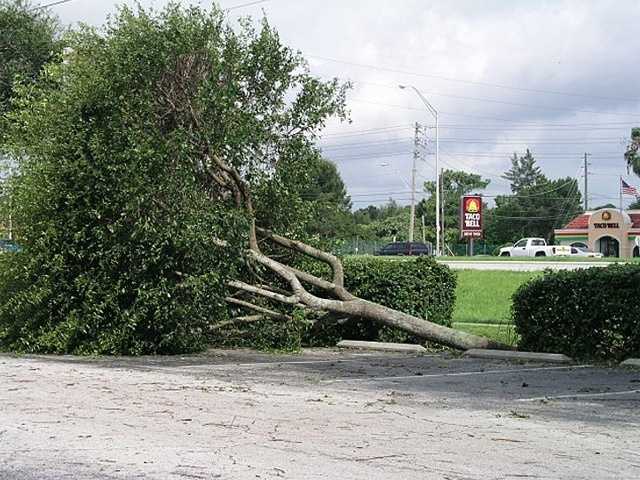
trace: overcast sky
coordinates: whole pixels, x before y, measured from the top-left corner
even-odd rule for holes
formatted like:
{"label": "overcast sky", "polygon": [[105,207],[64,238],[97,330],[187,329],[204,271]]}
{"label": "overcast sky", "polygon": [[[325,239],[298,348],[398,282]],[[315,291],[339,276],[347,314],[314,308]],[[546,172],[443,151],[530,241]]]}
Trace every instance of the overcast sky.
{"label": "overcast sky", "polygon": [[[270,0],[232,10],[231,20],[239,15],[266,16],[288,45],[305,53],[312,72],[320,76],[345,78],[355,83],[349,96],[352,124],[330,123],[321,142],[328,157],[337,163],[356,208],[394,198],[406,204],[412,156],[413,123],[417,121],[433,128],[435,122],[414,92],[397,88],[400,83],[416,86],[440,113],[441,166],[478,173],[492,180],[486,194],[507,192],[508,184],[498,176],[509,166],[510,153],[530,148],[548,177],[574,176],[582,180],[583,153],[590,153],[590,206],[618,202],[619,174],[638,186],[640,179],[625,174],[623,154],[632,127],[640,126],[639,49],[640,2],[636,0],[587,1],[445,0]],[[52,8],[65,23],[85,22],[100,26],[117,5],[133,1],[74,0]],[[426,160],[419,165],[419,183],[434,176],[435,129],[429,127]],[[244,4],[251,0],[220,1],[223,9]],[[143,6],[163,7],[165,0],[139,0]]]}

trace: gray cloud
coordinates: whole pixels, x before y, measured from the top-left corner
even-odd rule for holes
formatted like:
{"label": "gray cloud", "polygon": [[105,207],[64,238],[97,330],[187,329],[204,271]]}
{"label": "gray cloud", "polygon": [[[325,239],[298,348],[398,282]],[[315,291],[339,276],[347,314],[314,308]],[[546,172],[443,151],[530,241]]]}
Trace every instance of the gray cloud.
{"label": "gray cloud", "polygon": [[[324,0],[275,0],[233,11],[232,17],[248,14],[259,17],[263,10],[287,44],[306,53],[313,74],[354,80],[349,102],[353,121],[349,126],[332,122],[326,129],[327,136],[321,141],[328,157],[336,161],[358,206],[382,201],[387,197],[379,192],[397,192],[395,198],[408,199],[406,181],[411,163],[411,124],[416,121],[433,124],[416,95],[396,88],[398,83],[408,83],[420,88],[441,113],[442,167],[463,169],[491,176],[490,192],[506,191],[507,186],[498,176],[508,165],[509,153],[530,148],[549,176],[577,175],[583,152],[592,153],[591,205],[614,202],[618,194],[617,175],[624,174],[623,154],[630,128],[640,124],[640,94],[636,87],[640,69],[636,54],[640,43],[637,33],[640,1],[483,1],[427,2],[415,0]],[[76,0],[54,9],[66,23],[84,21],[98,26],[115,9],[116,1]],[[433,154],[420,167],[421,180],[434,176]],[[167,1],[141,0],[141,5],[161,8]],[[364,134],[360,131],[390,126],[406,127]],[[246,2],[222,2],[225,8]]]}

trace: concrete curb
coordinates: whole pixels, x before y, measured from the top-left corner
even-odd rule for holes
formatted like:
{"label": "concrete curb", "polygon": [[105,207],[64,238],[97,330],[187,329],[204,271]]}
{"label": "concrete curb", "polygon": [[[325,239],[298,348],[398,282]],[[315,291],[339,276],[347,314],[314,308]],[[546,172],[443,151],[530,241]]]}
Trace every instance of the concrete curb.
{"label": "concrete curb", "polygon": [[463,356],[468,357],[492,359],[525,361],[536,362],[555,363],[568,364],[573,363],[573,359],[563,354],[545,353],[528,352],[482,349],[471,349],[464,352]]}
{"label": "concrete curb", "polygon": [[627,367],[631,367],[640,368],[640,358],[630,358],[620,363],[620,366]]}
{"label": "concrete curb", "polygon": [[342,340],[337,345],[338,348],[369,350],[408,353],[427,353],[426,349],[420,345],[411,344],[391,343],[348,340]]}

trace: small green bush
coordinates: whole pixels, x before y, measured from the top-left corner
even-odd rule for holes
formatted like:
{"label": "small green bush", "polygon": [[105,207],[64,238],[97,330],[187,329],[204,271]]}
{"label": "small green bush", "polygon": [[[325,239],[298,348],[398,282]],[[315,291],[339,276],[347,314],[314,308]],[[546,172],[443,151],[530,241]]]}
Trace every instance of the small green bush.
{"label": "small green bush", "polygon": [[574,271],[550,272],[521,286],[513,298],[512,313],[517,332],[521,337],[520,348],[526,350],[564,353],[573,357],[606,360],[617,360],[627,357],[640,355],[640,265],[614,265],[606,268],[595,268]]}
{"label": "small green bush", "polygon": [[302,347],[303,338],[306,334],[309,325],[306,321],[305,312],[296,308],[291,312],[286,312],[291,314],[292,320],[288,321],[266,318],[254,322],[229,325],[222,329],[215,329],[209,340],[211,345],[218,347],[247,348],[270,352],[298,352]]}
{"label": "small green bush", "polygon": [[[343,260],[345,272],[345,287],[355,296],[446,326],[450,326],[455,301],[456,279],[455,274],[445,265],[438,264],[432,257],[418,257],[414,259],[393,260],[371,256],[359,257],[348,257]],[[420,339],[414,337],[402,330],[376,324],[369,320],[354,320],[341,325],[321,329],[308,338],[306,342],[312,345],[332,344],[341,339],[374,340],[420,343]],[[317,266],[311,269],[307,266],[307,270],[328,279],[329,269]]]}

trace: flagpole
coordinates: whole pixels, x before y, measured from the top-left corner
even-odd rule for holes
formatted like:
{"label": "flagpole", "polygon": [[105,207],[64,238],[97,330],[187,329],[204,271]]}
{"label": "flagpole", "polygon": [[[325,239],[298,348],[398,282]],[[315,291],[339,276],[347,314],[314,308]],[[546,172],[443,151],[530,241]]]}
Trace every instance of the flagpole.
{"label": "flagpole", "polygon": [[620,176],[619,183],[620,202],[620,212],[623,213],[623,199],[622,180],[623,182],[622,176]]}

